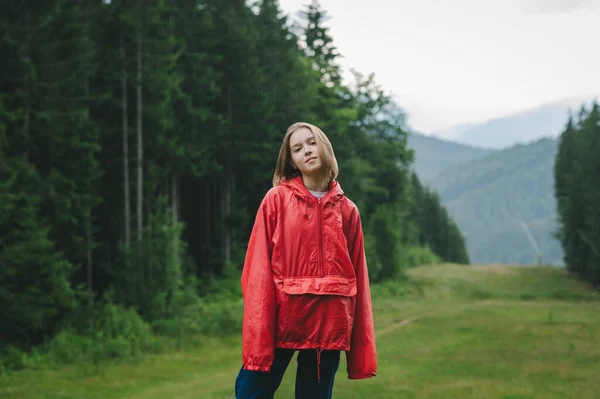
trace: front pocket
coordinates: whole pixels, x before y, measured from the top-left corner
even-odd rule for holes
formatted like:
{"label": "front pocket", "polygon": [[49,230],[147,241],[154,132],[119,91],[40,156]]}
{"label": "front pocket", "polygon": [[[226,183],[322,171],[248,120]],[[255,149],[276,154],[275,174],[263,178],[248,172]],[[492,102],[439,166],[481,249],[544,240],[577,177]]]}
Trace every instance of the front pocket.
{"label": "front pocket", "polygon": [[280,303],[278,318],[278,338],[284,342],[303,343],[313,345],[327,345],[332,344],[338,347],[348,347],[354,318],[355,297],[357,292],[356,278],[352,277],[332,276],[323,277],[306,277],[284,278],[279,293]]}
{"label": "front pocket", "polygon": [[356,279],[353,277],[331,276],[325,276],[323,277],[308,277],[304,278],[300,277],[290,278],[284,278],[283,285],[283,289],[286,294],[291,295],[313,294],[314,295],[333,295],[350,297],[355,296],[357,292]]}

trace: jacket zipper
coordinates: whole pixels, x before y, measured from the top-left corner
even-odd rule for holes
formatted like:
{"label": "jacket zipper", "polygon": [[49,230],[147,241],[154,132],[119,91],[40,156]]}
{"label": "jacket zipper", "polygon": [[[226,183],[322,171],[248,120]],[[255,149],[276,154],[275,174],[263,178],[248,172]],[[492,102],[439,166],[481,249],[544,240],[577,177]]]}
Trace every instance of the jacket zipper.
{"label": "jacket zipper", "polygon": [[318,223],[319,245],[319,254],[320,258],[319,261],[321,276],[322,278],[324,275],[324,271],[323,258],[324,260],[323,252],[322,221],[321,204],[321,200],[322,199],[318,198],[318,219],[317,223]]}

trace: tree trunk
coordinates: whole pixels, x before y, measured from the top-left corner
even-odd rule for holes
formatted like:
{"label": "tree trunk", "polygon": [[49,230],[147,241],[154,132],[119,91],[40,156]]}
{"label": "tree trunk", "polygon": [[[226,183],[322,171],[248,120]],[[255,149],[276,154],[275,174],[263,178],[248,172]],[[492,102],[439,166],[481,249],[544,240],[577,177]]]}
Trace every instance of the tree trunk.
{"label": "tree trunk", "polygon": [[232,117],[232,89],[231,84],[228,84],[227,89],[228,124],[228,142],[225,165],[224,194],[224,202],[223,206],[224,214],[224,266],[226,272],[228,272],[227,268],[229,267],[231,259],[231,232],[229,219],[231,214],[232,190],[232,159],[231,155],[233,126]]}
{"label": "tree trunk", "polygon": [[[172,220],[173,226],[176,226],[179,221],[179,195],[178,178],[176,173],[173,173],[172,177],[171,186],[171,200],[172,216]],[[178,235],[174,235],[173,239],[174,243],[174,256],[179,262],[179,247],[178,245],[179,239]]]}
{"label": "tree trunk", "polygon": [[[22,131],[28,142],[31,140],[31,119],[32,109],[31,93],[35,92],[32,87],[32,83],[30,74],[27,74],[25,80],[26,93],[28,93],[25,106],[26,110],[24,118]],[[27,59],[31,59],[31,54],[30,50],[32,31],[30,23],[30,16],[29,12],[25,11],[25,19],[26,31],[24,55]],[[25,150],[25,158],[31,163],[29,145]]]}
{"label": "tree trunk", "polygon": [[89,209],[86,224],[86,233],[87,255],[87,283],[89,298],[89,305],[91,306],[93,303],[93,278],[92,245],[93,235],[92,237],[91,209]]}
{"label": "tree trunk", "polygon": [[138,242],[141,242],[142,237],[143,215],[143,131],[142,127],[143,113],[142,88],[142,29],[141,6],[141,1],[138,0],[138,22],[139,24],[137,28],[137,86],[137,205],[137,232]]}
{"label": "tree trunk", "polygon": [[213,217],[211,214],[211,185],[209,180],[204,191],[205,203],[205,238],[206,242],[210,242],[211,230],[211,218]]}
{"label": "tree trunk", "polygon": [[[93,244],[92,217],[92,204],[90,200],[87,211],[86,224],[86,253],[87,283],[89,298],[89,305],[93,305],[93,269],[92,248]],[[84,34],[89,36],[89,19],[87,13],[87,8],[84,0],[82,3],[84,18]],[[84,84],[84,91],[86,102],[90,97],[89,78],[86,78]],[[86,119],[89,119],[89,106],[87,106],[85,112]]]}
{"label": "tree trunk", "polygon": [[131,213],[130,190],[129,164],[128,125],[128,101],[127,80],[126,57],[125,49],[123,41],[123,33],[121,36],[121,55],[123,64],[122,67],[122,121],[123,157],[124,198],[125,240],[126,245],[129,249],[131,242]]}

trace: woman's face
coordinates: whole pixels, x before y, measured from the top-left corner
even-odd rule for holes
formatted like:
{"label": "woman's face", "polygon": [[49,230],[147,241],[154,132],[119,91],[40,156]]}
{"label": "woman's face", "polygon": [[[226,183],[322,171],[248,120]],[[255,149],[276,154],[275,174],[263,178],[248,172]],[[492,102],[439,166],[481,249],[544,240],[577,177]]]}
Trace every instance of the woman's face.
{"label": "woman's face", "polygon": [[296,167],[301,172],[303,176],[316,176],[321,172],[322,162],[318,145],[314,136],[310,129],[303,127],[295,131],[290,137],[290,150],[292,166]]}

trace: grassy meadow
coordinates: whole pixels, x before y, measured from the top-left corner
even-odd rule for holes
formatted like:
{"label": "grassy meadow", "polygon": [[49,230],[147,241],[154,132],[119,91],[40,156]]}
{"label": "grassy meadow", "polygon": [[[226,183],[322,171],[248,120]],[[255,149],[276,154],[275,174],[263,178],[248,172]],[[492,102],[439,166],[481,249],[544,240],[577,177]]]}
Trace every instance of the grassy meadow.
{"label": "grassy meadow", "polygon": [[[439,265],[410,269],[407,280],[374,286],[373,291],[379,365],[378,377],[367,380],[351,381],[347,379],[344,356],[337,376],[334,399],[376,398],[381,399],[437,398],[560,399],[597,399],[600,393],[600,295],[568,275],[564,270],[549,267],[469,266]],[[0,377],[0,398],[47,399],[87,398],[124,399],[192,398],[225,399],[232,397],[234,380],[240,365],[240,335],[222,337],[192,337],[197,344],[184,346],[185,350],[146,355],[131,361],[107,362],[25,370]],[[293,398],[295,366],[294,359],[275,398]]]}

